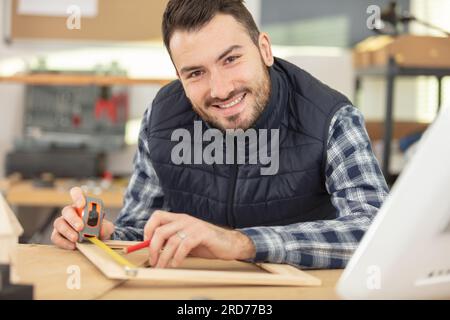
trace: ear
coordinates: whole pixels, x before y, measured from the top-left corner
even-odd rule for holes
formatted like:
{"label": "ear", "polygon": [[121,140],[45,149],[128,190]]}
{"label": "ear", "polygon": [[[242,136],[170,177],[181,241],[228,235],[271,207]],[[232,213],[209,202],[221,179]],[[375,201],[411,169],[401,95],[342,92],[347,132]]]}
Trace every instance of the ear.
{"label": "ear", "polygon": [[267,33],[261,32],[259,36],[259,49],[264,62],[268,68],[269,67],[272,66],[274,62],[274,58],[272,52],[271,44],[269,36]]}

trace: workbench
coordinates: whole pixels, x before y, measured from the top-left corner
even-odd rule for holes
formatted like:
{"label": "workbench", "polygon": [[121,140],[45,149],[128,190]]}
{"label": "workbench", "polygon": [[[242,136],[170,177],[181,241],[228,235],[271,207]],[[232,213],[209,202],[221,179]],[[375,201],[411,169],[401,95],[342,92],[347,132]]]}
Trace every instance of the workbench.
{"label": "workbench", "polygon": [[[323,270],[307,271],[312,275],[322,280],[322,287],[240,286],[231,285],[223,286],[153,284],[108,279],[78,251],[69,251],[60,249],[53,246],[19,244],[13,256],[13,267],[15,278],[13,282],[23,284],[32,284],[34,288],[34,299],[165,299],[186,300],[197,299],[338,299],[334,287],[343,270]],[[224,270],[250,272],[265,272],[252,264],[236,261],[225,261],[188,258],[186,265],[180,267],[195,269]],[[69,289],[67,284],[75,269],[79,269],[80,279],[80,289]],[[147,255],[145,251],[134,252],[136,259],[142,259],[142,255]]]}

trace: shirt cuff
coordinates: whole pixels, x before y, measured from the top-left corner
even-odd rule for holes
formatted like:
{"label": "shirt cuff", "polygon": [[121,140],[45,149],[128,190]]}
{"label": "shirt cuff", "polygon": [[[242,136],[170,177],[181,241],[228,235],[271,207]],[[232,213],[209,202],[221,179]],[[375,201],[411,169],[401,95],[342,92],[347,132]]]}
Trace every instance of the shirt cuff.
{"label": "shirt cuff", "polygon": [[280,234],[276,232],[273,228],[267,227],[256,227],[252,228],[248,228],[238,229],[236,230],[244,234],[250,238],[254,245],[256,250],[256,254],[254,258],[245,260],[249,262],[262,262],[281,263],[285,260],[286,256],[286,252],[283,240]]}
{"label": "shirt cuff", "polygon": [[116,226],[114,231],[111,236],[111,240],[126,240],[126,237],[124,231],[123,232],[122,228]]}
{"label": "shirt cuff", "polygon": [[123,227],[120,227],[116,225],[113,233],[111,236],[111,240],[133,241],[142,241],[143,239],[143,229],[127,226]]}

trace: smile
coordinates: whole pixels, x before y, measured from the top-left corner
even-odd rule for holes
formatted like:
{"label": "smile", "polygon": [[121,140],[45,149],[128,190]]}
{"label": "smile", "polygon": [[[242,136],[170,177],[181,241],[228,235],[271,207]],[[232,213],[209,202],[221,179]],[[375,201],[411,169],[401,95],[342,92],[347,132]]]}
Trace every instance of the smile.
{"label": "smile", "polygon": [[220,105],[221,104],[218,104],[214,105],[222,109],[227,109],[232,107],[236,105],[241,102],[244,98],[246,94],[243,94],[243,95],[237,98],[229,103]]}
{"label": "smile", "polygon": [[229,117],[234,116],[241,113],[245,108],[245,102],[247,94],[246,92],[238,97],[226,103],[211,105],[215,108],[213,108],[213,112],[217,115],[221,117]]}

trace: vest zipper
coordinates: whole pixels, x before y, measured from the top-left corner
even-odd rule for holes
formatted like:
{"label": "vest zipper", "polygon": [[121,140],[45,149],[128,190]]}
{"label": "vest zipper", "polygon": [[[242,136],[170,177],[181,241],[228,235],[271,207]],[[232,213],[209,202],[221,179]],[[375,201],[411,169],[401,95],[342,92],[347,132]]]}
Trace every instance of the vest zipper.
{"label": "vest zipper", "polygon": [[235,138],[234,145],[234,163],[232,164],[231,171],[231,180],[229,185],[228,196],[227,216],[228,224],[231,228],[235,228],[235,222],[233,210],[234,198],[235,191],[238,172],[237,155],[237,149],[236,140]]}
{"label": "vest zipper", "polygon": [[237,178],[238,168],[237,164],[233,164],[232,169],[231,176],[231,180],[229,188],[228,203],[228,208],[227,212],[228,218],[228,223],[231,228],[235,228],[235,224],[233,211],[234,198],[236,183]]}

